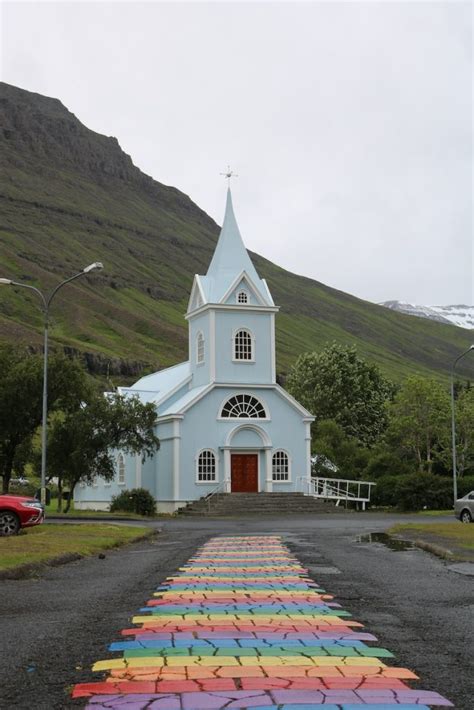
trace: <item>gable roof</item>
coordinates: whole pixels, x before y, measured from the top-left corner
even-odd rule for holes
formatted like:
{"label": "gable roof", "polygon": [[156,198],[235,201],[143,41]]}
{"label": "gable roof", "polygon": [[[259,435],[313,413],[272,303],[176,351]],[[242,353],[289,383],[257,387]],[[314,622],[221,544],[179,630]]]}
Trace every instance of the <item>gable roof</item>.
{"label": "gable roof", "polygon": [[189,305],[189,311],[194,310],[196,301],[197,290],[204,299],[204,303],[221,303],[232,285],[240,275],[245,274],[253,285],[264,306],[274,306],[267,284],[259,276],[244,245],[235,217],[230,189],[228,188],[224,221],[212,259],[207,272],[205,276],[196,276],[191,299]]}
{"label": "gable roof", "polygon": [[121,394],[130,395],[138,395],[141,401],[146,402],[153,402],[158,404],[166,399],[189,381],[191,377],[190,363],[187,361],[140,378],[135,384],[130,387],[124,387],[118,388]]}

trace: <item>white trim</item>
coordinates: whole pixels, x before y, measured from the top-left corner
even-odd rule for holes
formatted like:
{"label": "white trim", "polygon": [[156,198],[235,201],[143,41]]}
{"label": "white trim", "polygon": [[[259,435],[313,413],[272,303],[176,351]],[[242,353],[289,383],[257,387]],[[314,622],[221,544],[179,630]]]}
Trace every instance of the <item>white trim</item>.
{"label": "white trim", "polygon": [[[270,437],[266,430],[251,422],[256,420],[246,420],[246,422],[242,424],[236,426],[227,433],[225,440],[225,447],[232,448],[232,441],[236,434],[245,429],[249,429],[253,431],[259,435],[261,439],[263,446],[261,447],[255,447],[258,449],[265,447],[271,447],[272,445]],[[232,421],[231,419],[226,421]]]}
{"label": "white trim", "polygon": [[[226,396],[222,401],[218,410],[218,413],[216,417],[217,421],[230,422],[238,420],[248,422],[264,421],[266,422],[271,421],[271,417],[269,415],[269,409],[265,400],[248,392],[242,391],[238,391]],[[224,406],[230,399],[236,396],[246,394],[258,400],[264,409],[266,416],[264,417],[222,417],[221,413]]]}
{"label": "white trim", "polygon": [[[202,308],[207,302],[200,280],[198,273],[194,277],[193,284],[188,302],[187,313],[193,312],[199,308]],[[196,289],[202,302],[196,308],[192,308],[195,296]]]}
{"label": "white trim", "polygon": [[[216,485],[219,481],[218,453],[211,447],[204,447],[196,453],[195,458],[195,485]],[[204,481],[198,481],[199,469],[199,459],[202,453],[206,452],[207,451],[212,453],[214,457],[215,475],[214,480]]]}
{"label": "white trim", "polygon": [[[241,281],[246,281],[249,287],[258,303],[262,306],[269,306],[266,302],[255,283],[252,280],[244,269],[234,280],[229,288],[219,302],[221,304],[225,304],[226,300],[229,299],[232,293],[239,285]],[[242,307],[243,303],[238,305]],[[244,304],[247,306],[248,304]]]}
{"label": "white trim", "polygon": [[[205,364],[205,344],[206,342],[203,331],[199,330],[195,336],[195,363],[197,366],[201,366]],[[200,344],[199,339],[202,338],[202,359],[200,359]]]}
{"label": "white trim", "polygon": [[154,401],[155,406],[158,407],[164,402],[165,402],[177,392],[187,384],[192,381],[192,375],[189,375],[172,389],[167,391],[165,395],[159,399]]}
{"label": "white trim", "polygon": [[275,333],[275,314],[270,314],[270,337],[271,359],[271,377],[272,383],[276,383],[276,356]]}
{"label": "white trim", "polygon": [[173,496],[174,500],[179,500],[179,492],[180,454],[180,422],[177,418],[173,423],[173,432],[174,436],[173,443]]}
{"label": "white trim", "polygon": [[[123,453],[119,452],[117,456],[116,462],[117,470],[117,485],[122,486],[126,485],[126,473],[125,458]],[[121,480],[121,474],[120,476],[121,467],[121,463],[123,466],[123,480]]]}
{"label": "white trim", "polygon": [[311,423],[306,421],[306,430],[305,434],[306,448],[306,472],[308,483],[311,481]]}
{"label": "white trim", "polygon": [[[207,303],[198,309],[185,315],[185,320],[190,320],[204,312],[210,309],[226,311],[241,311],[243,307],[236,304]],[[251,311],[265,313],[277,313],[280,309],[276,306],[262,306],[251,304],[247,304],[245,307],[246,311]]]}
{"label": "white trim", "polygon": [[[232,362],[239,364],[251,364],[256,362],[256,339],[254,334],[252,330],[247,326],[243,325],[238,327],[233,330],[232,337]],[[247,359],[240,359],[235,357],[236,353],[235,348],[235,339],[238,333],[242,332],[243,330],[250,335],[251,343],[251,358]]]}
{"label": "white trim", "polygon": [[215,315],[215,311],[211,310],[209,313],[209,371],[210,382],[214,382],[216,378],[216,334]]}
{"label": "white trim", "polygon": [[[175,413],[159,416],[156,420],[160,423],[170,420],[179,419],[183,419],[186,412],[206,395],[214,388],[224,388],[233,390],[235,394],[242,393],[247,389],[269,389],[279,394],[291,404],[302,416],[304,423],[311,423],[316,418],[312,415],[279,385],[276,383],[262,384],[234,382],[211,382],[208,386],[193,399],[182,408],[179,413]],[[226,417],[225,421],[230,421]]]}
{"label": "white trim", "polygon": [[266,479],[266,483],[265,487],[267,492],[273,492],[272,465],[272,451],[270,447],[265,450],[265,461]]}
{"label": "white trim", "polygon": [[[283,484],[292,483],[292,458],[290,454],[286,449],[281,447],[274,449],[271,453],[271,472],[272,480],[273,484]],[[287,458],[288,464],[288,478],[284,480],[278,480],[273,478],[273,459],[275,455],[280,452],[285,454]]]}
{"label": "white trim", "polygon": [[140,455],[141,454],[136,454],[135,459],[135,484],[136,488],[141,488],[142,486],[142,459]]}
{"label": "white trim", "polygon": [[266,290],[267,296],[269,301],[271,305],[275,305],[269,288],[267,283],[266,279],[261,279],[262,283],[263,283]]}

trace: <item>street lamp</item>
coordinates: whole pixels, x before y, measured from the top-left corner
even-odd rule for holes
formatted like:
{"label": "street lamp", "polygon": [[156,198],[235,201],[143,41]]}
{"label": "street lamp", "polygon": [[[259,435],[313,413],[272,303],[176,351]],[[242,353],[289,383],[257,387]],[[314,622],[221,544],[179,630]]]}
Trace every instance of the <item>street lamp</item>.
{"label": "street lamp", "polygon": [[85,267],[81,272],[65,280],[55,287],[49,296],[45,294],[36,287],[4,278],[0,278],[0,285],[7,285],[29,289],[37,294],[41,300],[44,319],[44,346],[43,379],[42,414],[42,445],[41,468],[41,478],[40,499],[42,504],[46,505],[46,464],[47,442],[47,398],[48,376],[48,340],[49,318],[49,311],[51,303],[56,294],[63,286],[80,277],[93,271],[102,269],[104,265],[100,262],[95,262]]}
{"label": "street lamp", "polygon": [[457,468],[456,445],[455,414],[454,380],[455,368],[457,364],[465,355],[474,350],[474,344],[454,360],[451,369],[451,420],[452,442],[452,454],[453,476],[453,489],[454,503],[457,499]]}

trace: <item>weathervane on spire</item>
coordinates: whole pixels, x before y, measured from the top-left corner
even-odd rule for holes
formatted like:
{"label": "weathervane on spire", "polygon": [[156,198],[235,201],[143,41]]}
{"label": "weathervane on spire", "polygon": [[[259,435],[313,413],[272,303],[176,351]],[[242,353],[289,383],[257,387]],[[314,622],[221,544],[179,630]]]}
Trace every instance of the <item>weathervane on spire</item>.
{"label": "weathervane on spire", "polygon": [[231,170],[230,165],[227,166],[227,171],[224,173],[219,173],[227,179],[228,183],[228,187],[230,188],[230,184],[231,178],[239,177],[236,173]]}

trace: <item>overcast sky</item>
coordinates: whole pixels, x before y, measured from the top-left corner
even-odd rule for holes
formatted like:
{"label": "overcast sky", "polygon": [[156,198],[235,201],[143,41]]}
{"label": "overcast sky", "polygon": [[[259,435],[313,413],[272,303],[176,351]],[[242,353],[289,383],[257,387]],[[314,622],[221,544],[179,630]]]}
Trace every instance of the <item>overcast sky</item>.
{"label": "overcast sky", "polygon": [[233,187],[235,209],[246,246],[286,268],[371,301],[395,299],[424,304],[474,303],[472,221],[472,10],[470,2],[219,2],[2,2],[2,81],[60,99],[86,126],[98,132],[115,136],[136,165],[159,181],[180,188],[221,224],[226,182],[219,174],[229,162],[238,175]]}

